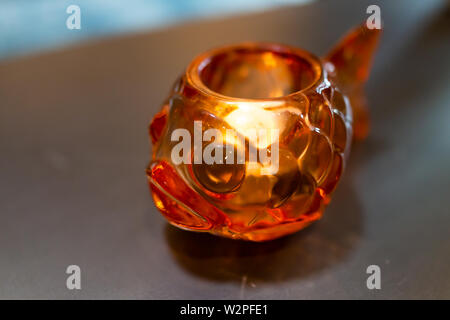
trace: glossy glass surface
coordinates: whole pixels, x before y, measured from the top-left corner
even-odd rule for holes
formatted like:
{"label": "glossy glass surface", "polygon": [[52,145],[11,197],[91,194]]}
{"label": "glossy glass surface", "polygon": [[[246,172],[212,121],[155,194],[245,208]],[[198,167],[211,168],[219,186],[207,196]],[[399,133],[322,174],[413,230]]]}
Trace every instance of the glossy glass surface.
{"label": "glossy glass surface", "polygon": [[[343,172],[354,130],[356,138],[363,138],[368,133],[368,118],[362,88],[367,76],[372,54],[376,46],[379,31],[360,27],[348,35],[323,61],[302,50],[277,44],[257,43],[246,43],[211,51],[197,57],[175,84],[161,110],[154,118],[150,126],[150,133],[153,145],[153,158],[146,172],[156,206],[171,223],[184,229],[209,232],[226,237],[256,241],[271,240],[301,229],[320,218]],[[172,141],[171,135],[174,130],[182,128],[195,137],[194,121],[202,121],[204,131],[210,128],[218,129],[222,134],[223,149],[231,148],[235,157],[242,150],[246,161],[227,164],[225,151],[223,164],[191,163],[174,164],[170,154],[178,141]],[[258,140],[245,133],[250,129],[275,129],[279,130],[278,145],[279,170],[271,174],[263,174],[265,163],[249,163],[249,146],[275,153],[273,136]],[[242,139],[226,135],[226,129],[234,129]],[[194,151],[194,140],[190,148]]]}

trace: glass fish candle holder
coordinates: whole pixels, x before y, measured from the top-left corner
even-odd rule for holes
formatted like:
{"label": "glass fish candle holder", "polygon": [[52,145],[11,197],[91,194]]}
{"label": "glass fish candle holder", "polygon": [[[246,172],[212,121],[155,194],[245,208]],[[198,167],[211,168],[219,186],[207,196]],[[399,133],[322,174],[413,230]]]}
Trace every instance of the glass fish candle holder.
{"label": "glass fish candle holder", "polygon": [[343,172],[353,138],[362,139],[368,134],[368,116],[362,87],[368,76],[370,62],[378,40],[379,30],[370,30],[363,26],[351,32],[325,57],[321,59],[301,49],[270,43],[244,43],[209,51],[195,58],[173,87],[160,112],[154,116],[149,129],[153,146],[152,159],[147,169],[148,180],[156,206],[171,224],[186,230],[206,232],[235,239],[258,241],[270,240],[298,231],[320,218]]}

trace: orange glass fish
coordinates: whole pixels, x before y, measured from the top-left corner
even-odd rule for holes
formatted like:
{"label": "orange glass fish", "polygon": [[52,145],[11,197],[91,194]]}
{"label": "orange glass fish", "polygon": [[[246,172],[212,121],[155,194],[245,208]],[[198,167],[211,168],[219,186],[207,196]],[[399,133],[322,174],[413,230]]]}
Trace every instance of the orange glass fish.
{"label": "orange glass fish", "polygon": [[155,204],[170,223],[183,229],[208,232],[226,237],[256,241],[270,240],[298,231],[321,217],[323,211],[342,174],[353,136],[359,140],[368,134],[368,116],[362,87],[369,74],[370,63],[378,41],[380,30],[370,30],[362,26],[349,33],[325,58],[320,59],[305,51],[283,45],[264,43],[245,43],[209,51],[197,57],[176,82],[161,110],[153,119],[149,128],[153,146],[153,156],[147,170],[147,175]]}

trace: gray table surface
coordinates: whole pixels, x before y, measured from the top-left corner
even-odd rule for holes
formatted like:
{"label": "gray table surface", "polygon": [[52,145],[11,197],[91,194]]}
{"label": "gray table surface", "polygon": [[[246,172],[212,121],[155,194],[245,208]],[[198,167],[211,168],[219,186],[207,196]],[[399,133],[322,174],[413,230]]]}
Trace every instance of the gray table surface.
{"label": "gray table surface", "polygon": [[[327,1],[255,14],[190,23],[158,31],[108,39],[48,53],[0,62],[0,298],[53,298],[76,299],[87,298],[204,299],[417,298],[450,298],[450,23],[445,1]],[[372,113],[372,130],[369,139],[354,147],[346,173],[322,219],[311,227],[296,234],[276,241],[260,244],[233,241],[179,230],[169,226],[155,208],[150,197],[144,170],[150,156],[147,124],[165,97],[172,82],[194,55],[214,46],[244,40],[276,41],[305,48],[319,55],[324,54],[343,33],[366,18],[365,8],[372,3],[380,4],[385,31],[367,91]],[[82,273],[82,290],[66,289],[66,267],[72,264],[80,265]],[[382,290],[368,290],[366,286],[366,267],[373,264],[381,266]]]}

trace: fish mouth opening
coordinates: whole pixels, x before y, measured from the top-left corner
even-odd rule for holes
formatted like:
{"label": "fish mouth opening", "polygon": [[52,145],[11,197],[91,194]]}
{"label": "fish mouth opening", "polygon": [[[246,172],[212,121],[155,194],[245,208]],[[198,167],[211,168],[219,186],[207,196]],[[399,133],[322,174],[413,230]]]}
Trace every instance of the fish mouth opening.
{"label": "fish mouth opening", "polygon": [[200,89],[232,99],[241,99],[254,100],[282,98],[305,90],[313,86],[321,77],[321,65],[319,59],[305,51],[283,45],[259,43],[247,43],[223,48],[208,52],[194,60],[188,71],[192,73],[194,82]]}

